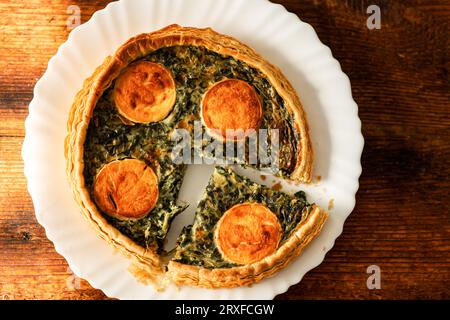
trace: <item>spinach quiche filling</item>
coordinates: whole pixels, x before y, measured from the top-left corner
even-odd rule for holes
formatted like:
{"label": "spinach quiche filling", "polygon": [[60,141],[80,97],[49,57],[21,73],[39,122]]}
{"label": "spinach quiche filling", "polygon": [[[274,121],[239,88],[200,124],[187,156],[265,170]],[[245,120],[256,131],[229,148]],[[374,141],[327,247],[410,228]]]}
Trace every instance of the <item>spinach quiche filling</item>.
{"label": "spinach quiche filling", "polygon": [[[162,64],[173,73],[176,84],[177,97],[173,112],[164,121],[192,130],[193,121],[200,120],[201,102],[203,96],[210,86],[225,79],[236,79],[245,81],[255,89],[262,101],[262,117],[260,128],[269,129],[267,141],[270,141],[270,129],[277,129],[279,142],[279,162],[277,175],[288,178],[296,165],[297,146],[299,137],[294,128],[293,117],[284,106],[284,101],[262,73],[258,70],[239,60],[210,51],[203,47],[189,46],[174,46],[158,49],[143,59]],[[212,156],[204,152],[197,150],[203,157]],[[205,138],[202,145],[203,148],[211,139]],[[270,156],[270,143],[267,152]],[[245,150],[249,150],[248,144]]]}
{"label": "spinach quiche filling", "polygon": [[298,192],[293,196],[265,187],[237,174],[230,167],[216,167],[203,196],[196,211],[193,225],[184,228],[178,240],[178,245],[174,260],[184,264],[200,266],[206,268],[230,268],[238,265],[225,260],[216,244],[213,231],[219,221],[226,211],[238,204],[247,203],[263,204],[276,216],[281,227],[281,237],[280,246],[290,237],[299,223],[307,218],[313,206],[307,202],[304,192]]}
{"label": "spinach quiche filling", "polygon": [[[153,210],[144,218],[135,220],[121,220],[102,213],[108,222],[141,246],[154,249],[159,253],[170,226],[172,219],[187,207],[176,204],[185,169],[185,164],[175,164],[170,156],[175,143],[171,138],[175,128],[184,128],[190,131],[192,136],[194,121],[199,120],[202,96],[211,85],[225,79],[236,79],[245,81],[255,89],[262,101],[262,116],[260,128],[279,130],[279,176],[288,177],[295,167],[299,136],[294,127],[293,117],[285,107],[283,100],[261,72],[241,61],[197,46],[172,46],[159,49],[138,60],[159,64],[171,72],[175,83],[176,97],[171,111],[166,118],[158,122],[142,123],[135,123],[119,113],[114,101],[114,92],[115,80],[103,93],[94,109],[88,128],[84,145],[84,173],[85,183],[92,197],[95,178],[104,166],[116,160],[137,159],[145,162],[156,174],[158,179],[159,197]],[[278,217],[283,228],[283,241],[308,211],[309,206],[302,194],[292,198],[282,193],[269,190],[236,175],[230,170],[219,168],[214,175],[206,193],[217,196],[215,200],[206,196],[200,204],[194,226],[186,229],[180,239],[181,248],[177,255],[177,259],[185,263],[212,267],[229,267],[233,265],[222,260],[206,230],[214,226],[221,214],[231,205],[240,201],[258,201],[266,204]],[[199,236],[204,231],[204,237]]]}

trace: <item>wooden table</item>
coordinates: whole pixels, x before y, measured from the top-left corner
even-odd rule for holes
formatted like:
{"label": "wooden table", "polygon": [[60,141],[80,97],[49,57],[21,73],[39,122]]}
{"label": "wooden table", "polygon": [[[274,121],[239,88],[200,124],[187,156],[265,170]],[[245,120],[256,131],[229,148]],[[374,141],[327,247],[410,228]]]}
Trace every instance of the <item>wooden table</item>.
{"label": "wooden table", "polygon": [[[285,0],[280,2],[315,28],[321,40],[330,47],[352,82],[353,94],[358,105],[366,143],[362,159],[363,170],[355,209],[345,224],[344,231],[321,265],[307,274],[300,284],[293,286],[278,299],[450,299],[450,224],[449,199],[450,149],[449,32],[450,2],[445,0],[372,1],[318,0]],[[0,299],[102,299],[106,296],[83,280],[78,287],[63,257],[57,254],[34,215],[33,205],[27,192],[20,153],[24,134],[24,122],[35,82],[44,72],[49,59],[69,35],[66,25],[68,5],[75,4],[80,7],[82,23],[88,20],[95,10],[102,9],[108,1],[70,1],[30,0],[17,2],[1,0],[0,9]],[[368,30],[366,9],[371,3],[381,7],[381,29]],[[369,290],[366,285],[368,265],[378,265],[381,270],[381,289]]]}

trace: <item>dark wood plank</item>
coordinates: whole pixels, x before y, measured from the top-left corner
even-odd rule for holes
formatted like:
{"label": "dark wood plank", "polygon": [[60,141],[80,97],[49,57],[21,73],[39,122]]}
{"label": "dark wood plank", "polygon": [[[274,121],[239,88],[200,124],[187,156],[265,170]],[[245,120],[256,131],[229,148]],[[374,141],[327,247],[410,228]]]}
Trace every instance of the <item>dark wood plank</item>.
{"label": "dark wood plank", "polygon": [[[307,274],[300,284],[293,286],[277,299],[450,299],[450,230],[449,219],[450,105],[448,44],[450,4],[443,0],[377,1],[382,13],[382,30],[368,30],[366,26],[366,9],[373,1],[359,0],[277,0],[314,27],[321,40],[329,46],[351,80],[354,97],[358,104],[366,143],[362,159],[363,171],[355,209],[346,223],[342,234],[321,265]],[[25,3],[0,0],[0,136],[0,299],[101,299],[106,297],[100,290],[93,289],[84,279],[77,286],[63,258],[57,254],[35,217],[32,203],[27,193],[20,151],[24,133],[23,125],[34,84],[45,70],[49,59],[70,33],[66,26],[67,7],[72,4],[79,5],[84,23],[97,10],[103,8],[108,1],[46,1],[30,0]],[[373,264],[381,268],[381,290],[369,290],[366,285],[368,266]]]}

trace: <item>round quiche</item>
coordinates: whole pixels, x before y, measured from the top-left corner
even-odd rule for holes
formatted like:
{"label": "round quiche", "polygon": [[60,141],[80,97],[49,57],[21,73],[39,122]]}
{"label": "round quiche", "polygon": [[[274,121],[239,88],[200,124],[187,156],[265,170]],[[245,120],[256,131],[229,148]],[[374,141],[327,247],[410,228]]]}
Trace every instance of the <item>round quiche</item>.
{"label": "round quiche", "polygon": [[[230,167],[217,167],[198,206],[193,225],[184,228],[173,252],[165,252],[163,245],[173,219],[188,206],[176,203],[187,163],[173,160],[178,141],[174,136],[181,129],[191,139],[197,138],[195,128],[201,127],[200,148],[216,140],[220,144],[251,144],[250,137],[263,128],[268,133],[266,142],[258,135],[258,145],[277,139],[277,147],[269,150],[276,155],[276,175],[285,179],[307,183],[311,181],[313,154],[306,117],[299,99],[291,85],[278,68],[269,63],[251,48],[233,38],[218,33],[209,28],[202,29],[172,25],[160,30],[131,38],[102,63],[87,80],[76,97],[70,112],[65,147],[68,177],[76,200],[85,216],[101,236],[133,261],[134,274],[142,281],[188,285],[210,288],[231,287],[254,283],[273,274],[292,260],[320,231],[327,217],[323,210],[307,201],[303,194],[289,195],[264,187],[236,174]],[[268,167],[265,161],[252,162],[246,154],[238,163],[260,170]],[[200,150],[199,155],[205,159],[212,156]]]}

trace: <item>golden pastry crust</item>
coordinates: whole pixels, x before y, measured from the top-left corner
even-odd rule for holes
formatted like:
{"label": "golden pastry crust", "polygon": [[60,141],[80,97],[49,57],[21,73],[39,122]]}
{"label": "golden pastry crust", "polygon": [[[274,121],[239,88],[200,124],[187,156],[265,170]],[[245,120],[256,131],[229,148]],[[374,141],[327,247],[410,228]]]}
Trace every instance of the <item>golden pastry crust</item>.
{"label": "golden pastry crust", "polygon": [[234,206],[225,212],[215,227],[215,242],[224,259],[233,263],[242,264],[249,264],[258,261],[274,252],[277,248],[282,236],[282,230],[279,222],[277,216],[264,205],[257,203],[243,203]]}
{"label": "golden pastry crust", "polygon": [[170,71],[159,64],[147,61],[139,61],[128,66],[116,80],[113,94],[113,98],[118,111],[123,116],[129,120],[140,123],[145,123],[156,122],[164,119],[171,112],[176,100],[176,91],[175,82]]}
{"label": "golden pastry crust", "polygon": [[[214,84],[206,91],[203,97],[201,105],[201,114],[203,122],[210,134],[216,137],[225,139],[242,140],[245,136],[245,131],[251,129],[258,129],[261,121],[263,112],[261,99],[252,86],[243,80],[231,79],[225,79]],[[230,130],[235,130],[236,134],[230,134]]]}
{"label": "golden pastry crust", "polygon": [[259,261],[241,266],[229,268],[209,269],[193,265],[188,265],[173,261],[170,261],[168,267],[168,275],[172,281],[179,285],[187,285],[206,288],[229,288],[252,284],[257,282],[274,274],[287,265],[302,252],[309,242],[319,234],[328,216],[328,214],[320,208],[315,206],[310,213],[307,219],[300,223],[290,237],[272,254]]}
{"label": "golden pastry crust", "polygon": [[161,258],[156,252],[156,248],[145,248],[137,244],[114,227],[104,218],[91,198],[89,191],[86,187],[83,172],[84,168],[83,153],[83,147],[91,115],[98,99],[114,78],[119,75],[120,69],[115,61],[112,57],[107,57],[101,66],[96,69],[92,76],[85,80],[83,87],[76,96],[69,114],[69,118],[67,126],[68,134],[65,140],[65,156],[67,160],[66,170],[74,197],[80,208],[83,214],[97,232],[100,237],[108,242],[116,249],[129,258],[134,266],[143,272],[154,278],[157,286],[156,277],[164,273],[165,269]]}
{"label": "golden pastry crust", "polygon": [[[312,160],[313,156],[306,117],[299,99],[291,85],[278,68],[270,64],[252,49],[233,38],[217,33],[209,28],[202,29],[172,25],[154,32],[139,35],[130,39],[124,44],[111,56],[106,59],[84,83],[82,88],[77,95],[70,111],[67,126],[68,133],[65,142],[65,155],[67,159],[67,165],[66,169],[74,196],[84,215],[97,231],[99,235],[130,258],[139,269],[145,270],[150,274],[158,274],[163,273],[165,269],[160,256],[156,252],[156,248],[143,248],[112,226],[102,215],[95,204],[86,186],[83,174],[84,166],[83,156],[85,140],[89,123],[98,100],[103,93],[128,65],[153,51],[163,47],[178,45],[187,45],[202,46],[221,54],[231,56],[246,63],[262,72],[283,99],[286,107],[293,115],[296,129],[300,138],[297,145],[298,152],[296,166],[290,178],[298,181],[311,182]],[[174,263],[170,263],[171,269],[174,274],[174,278],[178,283],[195,284],[208,287],[230,286],[248,283],[248,281],[236,280],[227,283],[231,270],[225,270],[223,279],[218,278],[215,284],[210,280],[223,272],[210,270],[205,272],[214,276],[198,277],[200,271],[193,267],[197,271],[195,280],[190,281],[190,266],[181,267]],[[262,274],[273,274],[270,270],[265,270],[269,257],[252,265],[258,266],[260,272],[237,269],[256,276],[247,276],[260,279]],[[282,248],[286,248],[285,243],[277,252]],[[298,250],[302,248],[300,243]]]}
{"label": "golden pastry crust", "polygon": [[146,216],[155,206],[158,199],[158,178],[154,172],[145,162],[135,159],[126,159],[124,160],[116,160],[105,165],[98,173],[94,182],[94,198],[96,203],[102,211],[111,216],[123,220],[136,219],[140,219]]}

